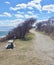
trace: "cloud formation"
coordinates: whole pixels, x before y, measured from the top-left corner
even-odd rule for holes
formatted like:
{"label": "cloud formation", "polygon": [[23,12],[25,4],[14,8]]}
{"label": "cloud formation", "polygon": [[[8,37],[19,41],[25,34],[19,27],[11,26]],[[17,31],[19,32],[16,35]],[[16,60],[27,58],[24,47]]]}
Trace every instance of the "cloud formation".
{"label": "cloud formation", "polygon": [[12,16],[10,13],[6,12],[5,12],[2,14],[9,17],[13,17]]}
{"label": "cloud formation", "polygon": [[25,17],[21,14],[15,14],[15,17],[18,18],[23,18]]}
{"label": "cloud formation", "polygon": [[[28,0],[28,2],[24,2],[24,3],[17,3],[18,2],[18,0],[16,0],[16,3],[15,0],[12,1],[10,0],[10,1],[5,1],[5,2],[2,2],[5,6],[3,6],[0,8],[1,10],[0,11],[2,12],[0,13],[0,18],[2,20],[1,18],[8,19],[9,21],[7,21],[5,20],[5,22],[6,24],[5,25],[8,25],[8,26],[14,26],[16,25],[23,20],[27,19],[27,18],[31,18],[31,17],[38,18],[38,19],[42,19],[42,20],[54,15],[53,15],[50,14],[54,12],[54,4],[48,4],[49,3],[43,2],[43,0],[31,0],[30,1]],[[2,21],[0,22],[1,23],[1,25],[4,25],[4,22]],[[3,8],[2,7],[6,7],[5,9]],[[23,2],[24,0],[21,1]],[[6,7],[7,4],[8,6]],[[12,19],[14,19],[13,21]],[[41,17],[41,16],[43,16]],[[18,21],[20,21],[18,22]],[[47,1],[47,0],[46,1]],[[50,0],[49,1],[50,1]],[[42,3],[43,2],[43,3]],[[9,4],[9,5],[8,5]],[[2,8],[2,9],[1,9]],[[3,10],[4,9],[4,10]]]}
{"label": "cloud formation", "polygon": [[[7,26],[15,27],[19,24],[23,22],[23,20],[21,19],[14,19],[16,20],[12,20],[8,21],[10,20],[0,21],[0,25],[1,24],[0,26]],[[4,25],[4,24],[5,24],[6,25]]]}
{"label": "cloud formation", "polygon": [[8,1],[4,2],[7,4],[10,4],[10,2]]}
{"label": "cloud formation", "polygon": [[26,8],[31,9],[35,8],[39,10],[40,12],[41,8],[41,5],[40,4],[41,0],[33,0],[27,3],[28,4],[24,3],[18,4],[14,7],[10,7],[10,10],[16,11],[20,9],[25,9]]}
{"label": "cloud formation", "polygon": [[4,13],[0,14],[0,17],[12,17],[12,15],[11,14],[7,12],[2,12]]}
{"label": "cloud formation", "polygon": [[54,4],[49,4],[51,5],[47,5],[43,6],[42,10],[44,10],[50,12],[54,12]]}

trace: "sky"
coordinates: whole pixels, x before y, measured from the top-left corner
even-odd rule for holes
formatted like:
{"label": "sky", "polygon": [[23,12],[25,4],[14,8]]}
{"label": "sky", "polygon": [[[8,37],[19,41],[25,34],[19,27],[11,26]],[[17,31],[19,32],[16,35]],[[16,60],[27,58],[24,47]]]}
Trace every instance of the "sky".
{"label": "sky", "polygon": [[18,24],[19,23],[20,23],[28,18],[34,17],[35,18],[38,20],[45,20],[51,17],[54,17],[54,0],[0,0],[0,26],[17,26]]}

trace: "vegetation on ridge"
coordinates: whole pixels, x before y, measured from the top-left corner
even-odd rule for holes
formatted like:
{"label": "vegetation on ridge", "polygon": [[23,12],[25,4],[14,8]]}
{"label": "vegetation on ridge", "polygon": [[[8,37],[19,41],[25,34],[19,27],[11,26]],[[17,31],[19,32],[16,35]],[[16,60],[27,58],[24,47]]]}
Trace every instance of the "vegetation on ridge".
{"label": "vegetation on ridge", "polygon": [[35,29],[42,32],[44,32],[48,35],[50,35],[53,39],[54,35],[54,17],[51,18],[50,17],[47,21],[43,21],[36,24],[37,28]]}
{"label": "vegetation on ridge", "polygon": [[3,41],[11,39],[24,39],[26,34],[30,32],[28,31],[33,27],[31,26],[35,23],[36,19],[32,18],[30,18],[28,19],[19,25],[11,31],[9,32],[7,36],[1,39],[0,41]]}

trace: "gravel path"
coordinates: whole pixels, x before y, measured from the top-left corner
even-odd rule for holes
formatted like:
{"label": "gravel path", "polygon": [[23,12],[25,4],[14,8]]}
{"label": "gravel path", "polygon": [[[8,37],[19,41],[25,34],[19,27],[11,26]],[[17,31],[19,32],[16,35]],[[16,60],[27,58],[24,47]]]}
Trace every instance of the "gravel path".
{"label": "gravel path", "polygon": [[[54,65],[54,40],[53,40],[49,37],[38,32],[36,32],[33,30],[30,31],[35,34],[35,37],[33,41],[32,40],[33,43],[32,48],[33,46],[34,55],[38,57],[38,58],[42,60],[42,64],[45,65]],[[40,65],[41,65],[41,64],[40,63]]]}

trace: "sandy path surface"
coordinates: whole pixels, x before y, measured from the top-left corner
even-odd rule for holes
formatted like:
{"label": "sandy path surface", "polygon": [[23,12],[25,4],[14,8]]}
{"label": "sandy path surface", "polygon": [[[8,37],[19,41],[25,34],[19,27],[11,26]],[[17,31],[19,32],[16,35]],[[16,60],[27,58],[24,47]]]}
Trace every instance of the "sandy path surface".
{"label": "sandy path surface", "polygon": [[[35,34],[35,37],[33,41],[32,40],[33,44],[32,46],[33,48],[33,52],[34,56],[37,56],[41,61],[43,65],[54,65],[54,40],[53,40],[49,37],[38,32],[36,32],[33,30],[30,31]],[[40,63],[40,65],[41,65],[41,64]]]}

